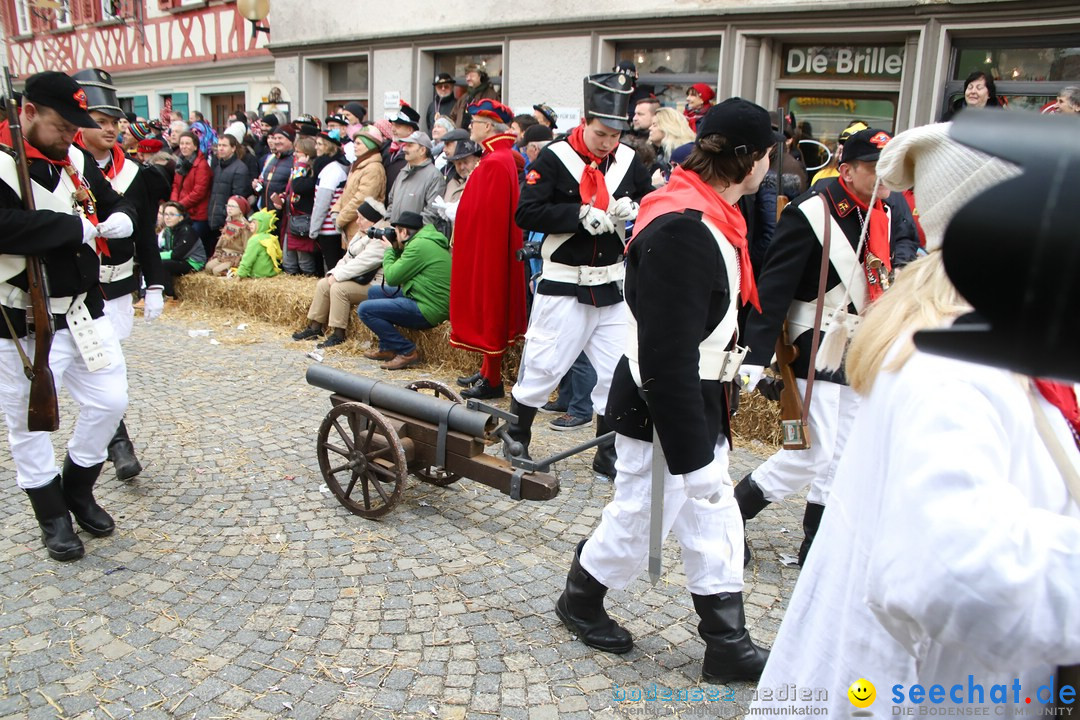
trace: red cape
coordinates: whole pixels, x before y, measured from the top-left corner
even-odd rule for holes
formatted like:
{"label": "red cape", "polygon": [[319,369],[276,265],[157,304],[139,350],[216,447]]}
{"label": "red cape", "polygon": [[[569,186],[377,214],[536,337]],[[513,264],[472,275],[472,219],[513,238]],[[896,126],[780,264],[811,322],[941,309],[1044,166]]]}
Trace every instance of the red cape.
{"label": "red cape", "polygon": [[513,136],[504,134],[490,138],[482,143],[485,152],[479,164],[469,178],[459,204],[453,231],[450,301],[451,345],[476,352],[500,354],[524,337],[527,324],[525,270],[515,253],[523,246],[522,232],[514,222],[520,192]]}

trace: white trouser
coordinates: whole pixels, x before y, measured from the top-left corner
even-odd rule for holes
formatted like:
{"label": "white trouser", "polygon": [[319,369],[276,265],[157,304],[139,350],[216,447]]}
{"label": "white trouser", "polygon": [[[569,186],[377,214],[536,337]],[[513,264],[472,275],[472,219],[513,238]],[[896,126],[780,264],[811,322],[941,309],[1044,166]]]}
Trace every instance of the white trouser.
{"label": "white trouser", "polygon": [[[66,387],[80,409],[68,447],[68,453],[75,464],[84,467],[91,467],[106,460],[108,443],[113,436],[128,404],[126,366],[120,345],[112,325],[105,317],[93,321],[103,345],[113,362],[106,368],[92,373],[88,370],[73,341],[70,331],[66,329],[57,331],[53,339],[50,362],[57,390]],[[10,448],[16,468],[18,487],[27,489],[44,486],[53,480],[59,472],[50,433],[27,431],[27,412],[30,384],[25,375],[14,341],[0,338],[0,403],[7,423]],[[32,360],[34,352],[32,340],[22,339],[23,347]]]}
{"label": "white trouser", "polygon": [[[663,529],[664,538],[673,530],[682,548],[682,559],[689,589],[692,594],[707,595],[728,592],[741,592],[743,588],[743,525],[729,476],[723,486],[719,503],[690,499],[685,494],[682,475],[673,475],[665,467]],[[597,580],[608,588],[625,589],[647,565],[649,548],[653,444],[616,434],[617,471],[613,498],[603,511],[601,522],[585,544],[580,559],[582,566]],[[728,459],[728,441],[721,435],[714,452],[717,458]]]}
{"label": "white trouser", "polygon": [[605,307],[596,307],[579,303],[574,296],[535,295],[518,380],[511,393],[520,404],[533,407],[543,406],[583,350],[596,372],[597,380],[591,395],[593,406],[600,415],[605,412],[613,372],[624,351],[626,327],[626,307],[624,302]]}
{"label": "white trouser", "polygon": [[[859,395],[848,386],[824,381],[818,381],[814,384],[808,421],[811,445],[807,450],[780,450],[752,472],[752,479],[769,502],[780,501],[809,485],[808,502],[826,505],[839,460],[844,450],[860,401]],[[801,397],[805,392],[806,380],[797,379]]]}
{"label": "white trouser", "polygon": [[129,293],[117,298],[105,301],[104,312],[115,330],[117,337],[120,341],[126,340],[131,334],[134,320],[134,311],[132,295]]}

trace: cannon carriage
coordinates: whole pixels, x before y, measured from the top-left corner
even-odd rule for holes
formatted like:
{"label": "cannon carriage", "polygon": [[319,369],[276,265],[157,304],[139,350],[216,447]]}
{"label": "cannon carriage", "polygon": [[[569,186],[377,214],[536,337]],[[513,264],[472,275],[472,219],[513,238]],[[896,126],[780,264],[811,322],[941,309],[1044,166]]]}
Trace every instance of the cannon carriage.
{"label": "cannon carriage", "polygon": [[[538,463],[522,456],[520,445],[511,441],[506,432],[507,423],[516,419],[507,412],[471,399],[466,405],[456,391],[437,381],[421,380],[402,387],[315,364],[306,371],[308,384],[330,391],[331,408],[318,430],[317,455],[324,481],[338,501],[353,513],[371,519],[387,514],[401,497],[406,478],[411,474],[421,481],[443,488],[464,477],[492,487],[516,500],[550,500],[559,493],[559,480],[547,472],[551,463],[573,453],[565,453]],[[510,460],[484,453],[488,445],[501,442],[510,450]]]}

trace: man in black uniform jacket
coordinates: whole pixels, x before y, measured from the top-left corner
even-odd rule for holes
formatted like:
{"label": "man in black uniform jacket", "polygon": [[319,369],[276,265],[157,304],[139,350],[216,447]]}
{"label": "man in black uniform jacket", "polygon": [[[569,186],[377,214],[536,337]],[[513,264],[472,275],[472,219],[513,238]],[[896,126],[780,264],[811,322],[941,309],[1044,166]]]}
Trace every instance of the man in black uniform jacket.
{"label": "man in black uniform jacket", "polygon": [[[164,273],[156,240],[156,226],[158,203],[156,189],[153,185],[159,177],[155,170],[126,157],[117,143],[118,120],[124,117],[110,75],[102,70],[91,68],[73,75],[87,93],[89,114],[100,129],[83,129],[76,143],[92,155],[99,168],[115,190],[131,203],[138,216],[133,236],[108,240],[109,254],[101,256],[99,277],[105,300],[105,312],[121,342],[130,335],[134,317],[133,296],[141,287],[143,277],[147,286],[144,304],[144,316],[147,321],[156,319],[163,310]],[[109,446],[108,456],[120,480],[133,480],[143,469],[134,452],[125,421],[121,421]]]}
{"label": "man in black uniform jacket", "polygon": [[768,169],[767,149],[776,141],[766,109],[734,97],[712,108],[699,122],[696,144],[685,164],[672,172],[668,185],[644,199],[627,256],[626,299],[631,315],[626,352],[616,367],[607,408],[608,423],[615,429],[618,457],[614,496],[592,536],[579,544],[556,613],[585,644],[609,652],[628,652],[633,644],[630,634],[607,615],[602,603],[608,588],[624,589],[643,570],[649,550],[649,532],[653,503],[650,479],[654,453],[663,450],[663,532],[673,531],[680,543],[687,580],[706,646],[702,678],[715,683],[758,679],[769,653],[754,644],[745,626],[742,593],[742,526],[728,470],[730,439],[728,393],[742,359],[736,343],[738,300],[757,305],[744,220],[735,204],[741,196],[756,192]]}
{"label": "man in black uniform jacket", "polygon": [[[94,501],[93,488],[107,454],[107,447],[127,407],[126,367],[117,336],[104,314],[104,297],[99,286],[99,257],[109,239],[128,237],[134,232],[135,211],[109,184],[89,155],[71,144],[79,127],[97,127],[87,112],[86,92],[65,73],[43,71],[27,79],[20,113],[37,211],[23,210],[7,122],[0,125],[0,139],[7,151],[0,153],[0,293],[6,320],[0,327],[0,404],[4,412],[19,487],[27,492],[42,531],[42,539],[51,557],[62,561],[82,558],[85,549],[72,528],[69,510],[83,529],[93,536],[109,535],[114,529],[113,519]],[[33,353],[33,342],[28,341],[25,259],[29,254],[42,257],[56,330],[49,359],[57,387],[67,387],[80,409],[61,474],[56,464],[51,434],[27,430],[29,383],[23,371],[17,343]]]}
{"label": "man in black uniform jacket", "polygon": [[[598,374],[592,393],[593,406],[605,408],[612,372],[622,352],[626,330],[622,290],[625,225],[636,217],[639,200],[652,189],[648,171],[630,148],[619,143],[621,132],[628,130],[627,105],[631,91],[631,79],[620,73],[607,73],[584,78],[586,124],[571,131],[565,139],[547,144],[527,170],[515,218],[522,230],[545,234],[542,244],[543,269],[532,307],[519,379],[512,391],[511,411],[520,418],[509,434],[528,450],[534,417],[583,350]],[[592,468],[599,474],[614,478],[614,449],[610,446],[596,452]],[[597,416],[597,437],[609,431],[604,415]]]}

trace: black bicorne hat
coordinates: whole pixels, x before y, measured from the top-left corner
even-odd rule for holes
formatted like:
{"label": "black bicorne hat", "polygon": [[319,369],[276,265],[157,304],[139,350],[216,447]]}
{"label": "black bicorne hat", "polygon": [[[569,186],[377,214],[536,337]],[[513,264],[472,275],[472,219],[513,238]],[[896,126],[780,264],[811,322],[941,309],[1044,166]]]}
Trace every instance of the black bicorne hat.
{"label": "black bicorne hat", "polygon": [[979,194],[959,210],[946,229],[942,247],[945,269],[956,288],[974,308],[979,319],[947,328],[917,332],[914,341],[921,350],[971,362],[1009,369],[1028,375],[1080,383],[1080,336],[1076,333],[1080,304],[1080,246],[1075,233],[1080,224],[1080,203],[1075,202],[1075,189],[1080,186],[1080,124],[1068,116],[970,109],[958,115],[949,133],[956,141],[1019,165],[1024,172]]}
{"label": "black bicorne hat", "polygon": [[587,76],[584,80],[584,102],[586,119],[598,119],[606,126],[622,131],[629,130],[629,103],[633,88],[632,78],[621,71]]}
{"label": "black bicorne hat", "polygon": [[118,119],[127,117],[125,113],[120,107],[117,93],[110,74],[107,71],[95,68],[90,68],[78,72],[70,76],[84,89],[87,99],[87,110],[100,112]]}

